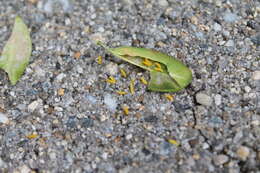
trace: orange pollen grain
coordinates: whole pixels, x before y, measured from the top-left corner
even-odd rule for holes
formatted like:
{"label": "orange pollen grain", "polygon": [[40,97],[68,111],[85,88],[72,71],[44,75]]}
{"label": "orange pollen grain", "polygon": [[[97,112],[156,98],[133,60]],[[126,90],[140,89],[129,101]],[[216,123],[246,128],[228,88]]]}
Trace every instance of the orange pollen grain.
{"label": "orange pollen grain", "polygon": [[97,62],[98,64],[102,64],[102,56],[98,56],[97,58]]}
{"label": "orange pollen grain", "polygon": [[116,93],[120,95],[124,95],[128,93],[124,91],[116,91]]}
{"label": "orange pollen grain", "polygon": [[141,77],[140,80],[144,85],[147,85],[148,83],[144,77]]}
{"label": "orange pollen grain", "polygon": [[166,99],[172,102],[174,99],[174,97],[173,96],[169,94],[166,94],[164,95]]}
{"label": "orange pollen grain", "polygon": [[128,115],[129,113],[129,107],[127,106],[123,106],[122,108],[125,115]]}
{"label": "orange pollen grain", "polygon": [[124,69],[120,68],[120,72],[122,77],[126,78],[127,76],[127,75]]}
{"label": "orange pollen grain", "polygon": [[133,94],[135,93],[134,84],[134,80],[132,78],[130,84],[129,90],[130,88],[130,93]]}
{"label": "orange pollen grain", "polygon": [[25,136],[29,139],[34,139],[38,137],[40,135],[36,134],[31,134],[27,136]]}
{"label": "orange pollen grain", "polygon": [[106,80],[106,81],[111,84],[115,84],[116,82],[115,78],[111,76]]}
{"label": "orange pollen grain", "polygon": [[142,63],[144,63],[142,64],[148,67],[152,66],[152,62],[146,58],[145,58]]}

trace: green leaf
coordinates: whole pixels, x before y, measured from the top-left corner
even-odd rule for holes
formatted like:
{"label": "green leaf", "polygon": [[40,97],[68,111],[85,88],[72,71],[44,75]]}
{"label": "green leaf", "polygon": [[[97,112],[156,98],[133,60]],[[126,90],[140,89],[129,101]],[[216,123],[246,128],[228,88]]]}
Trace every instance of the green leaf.
{"label": "green leaf", "polygon": [[192,74],[189,68],[180,61],[163,53],[153,50],[144,48],[128,47],[108,48],[100,42],[96,43],[101,45],[108,51],[119,58],[130,63],[140,67],[146,70],[150,71],[150,76],[151,78],[149,82],[148,89],[152,91],[169,92],[176,92],[181,90],[187,86],[192,80]]}
{"label": "green leaf", "polygon": [[12,85],[15,85],[24,72],[25,69],[29,62],[29,61],[31,54],[32,49],[32,45],[30,37],[30,33],[27,27],[23,21],[20,17],[16,17],[12,33],[3,50],[2,54],[0,58],[0,68],[1,68],[6,71],[8,75]]}

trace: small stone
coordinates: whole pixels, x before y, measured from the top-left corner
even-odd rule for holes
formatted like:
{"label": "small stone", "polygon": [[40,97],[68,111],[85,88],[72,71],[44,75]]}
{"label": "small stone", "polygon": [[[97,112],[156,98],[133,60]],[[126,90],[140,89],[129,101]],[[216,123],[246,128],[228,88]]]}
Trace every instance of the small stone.
{"label": "small stone", "polygon": [[127,136],[126,134],[126,140],[130,140],[133,136],[132,134],[128,134]]}
{"label": "small stone", "polygon": [[62,73],[60,73],[56,78],[58,82],[61,82],[64,77],[66,77],[66,74]]}
{"label": "small stone", "polygon": [[40,99],[35,101],[34,101],[28,105],[28,109],[30,113],[31,112],[35,111],[37,107],[41,104],[42,101]]}
{"label": "small stone", "polygon": [[223,30],[222,29],[221,25],[217,23],[214,23],[213,28],[216,32]]}
{"label": "small stone", "polygon": [[106,42],[105,37],[102,37],[104,36],[100,33],[94,33],[96,34],[92,34],[90,37],[90,39],[94,42],[99,42],[97,41]]}
{"label": "small stone", "polygon": [[218,107],[221,103],[222,96],[218,94],[214,97],[215,103]]}
{"label": "small stone", "polygon": [[19,168],[20,173],[30,173],[31,171],[31,170],[27,165],[23,165],[23,166]]}
{"label": "small stone", "polygon": [[7,166],[5,162],[0,158],[0,168],[6,168],[6,166]]}
{"label": "small stone", "polygon": [[191,23],[195,24],[196,26],[198,23],[198,18],[196,16],[192,16],[191,19]]}
{"label": "small stone", "polygon": [[248,93],[252,90],[251,89],[249,86],[245,86],[244,90]]}
{"label": "small stone", "polygon": [[239,17],[235,14],[230,12],[226,12],[223,17],[224,21],[227,22],[231,23],[236,21],[238,18]]}
{"label": "small stone", "polygon": [[0,123],[7,124],[9,121],[8,117],[4,114],[0,112]]}
{"label": "small stone", "polygon": [[110,62],[112,63],[109,63],[109,64],[105,66],[105,72],[109,74],[110,75],[116,75],[118,72],[118,65],[114,63]]}
{"label": "small stone", "polygon": [[169,5],[167,0],[159,0],[158,3],[159,5],[163,7],[167,7]]}
{"label": "small stone", "polygon": [[203,93],[197,93],[196,96],[196,100],[199,104],[207,106],[210,106],[212,103],[212,98],[209,96]]}
{"label": "small stone", "polygon": [[255,71],[254,73],[253,71],[252,79],[255,80],[260,80],[260,71]]}
{"label": "small stone", "polygon": [[92,104],[96,104],[97,102],[97,98],[91,95],[86,94],[85,97],[86,100]]}
{"label": "small stone", "polygon": [[213,160],[215,164],[215,165],[220,166],[218,165],[222,165],[227,162],[228,162],[229,158],[225,155],[223,154],[219,154],[221,155],[217,155],[217,156],[213,158]]}
{"label": "small stone", "polygon": [[116,98],[115,98],[111,95],[110,94],[106,94],[104,97],[104,102],[106,106],[107,106],[109,110],[114,111],[112,112],[116,111],[117,106],[118,104]]}
{"label": "small stone", "polygon": [[76,68],[76,69],[79,74],[83,74],[84,71],[82,67],[78,65]]}
{"label": "small stone", "polygon": [[235,45],[233,40],[228,40],[225,45],[227,47],[234,47],[234,45]]}
{"label": "small stone", "polygon": [[55,152],[51,152],[50,151],[49,156],[51,160],[55,160],[56,158],[56,153]]}
{"label": "small stone", "polygon": [[248,147],[242,146],[241,147],[240,146],[236,152],[239,158],[243,160],[246,160],[250,153],[250,151]]}

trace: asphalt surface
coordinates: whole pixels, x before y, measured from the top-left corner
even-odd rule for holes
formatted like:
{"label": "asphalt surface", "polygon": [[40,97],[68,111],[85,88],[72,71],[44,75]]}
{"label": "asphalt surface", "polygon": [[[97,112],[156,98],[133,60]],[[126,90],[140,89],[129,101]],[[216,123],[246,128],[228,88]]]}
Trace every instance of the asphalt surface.
{"label": "asphalt surface", "polygon": [[[33,46],[33,50],[30,62],[23,76],[15,86],[10,85],[7,74],[0,69],[0,172],[19,172],[23,173],[36,172],[44,173],[75,172],[94,173],[98,172],[111,173],[145,172],[150,173],[194,173],[198,172],[231,173],[245,172],[250,173],[260,173],[260,51],[259,47],[260,41],[260,1],[252,0],[188,0],[184,1],[170,0],[52,0],[0,0],[0,49],[1,51],[11,33],[15,16],[21,16],[30,29]],[[100,40],[110,47],[129,46],[150,48],[166,53],[182,61],[192,70],[193,76],[192,83],[182,91],[167,96],[163,93],[147,91],[147,86],[140,81],[141,76],[149,80],[148,72],[116,58],[94,43]],[[106,81],[111,75],[116,79],[116,83],[112,84]],[[130,81],[134,83],[134,94],[129,91]],[[124,69],[127,75],[124,79],[120,73],[120,69]],[[97,56],[102,56],[102,64],[97,61]],[[116,91],[125,91],[126,95],[119,95]]]}

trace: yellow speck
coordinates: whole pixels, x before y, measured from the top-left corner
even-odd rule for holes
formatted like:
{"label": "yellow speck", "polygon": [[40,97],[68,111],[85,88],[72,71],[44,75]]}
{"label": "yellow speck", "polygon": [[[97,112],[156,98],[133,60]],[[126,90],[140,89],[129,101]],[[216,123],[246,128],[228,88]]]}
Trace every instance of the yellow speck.
{"label": "yellow speck", "polygon": [[124,69],[120,68],[120,72],[122,77],[126,78],[127,76],[127,75]]}
{"label": "yellow speck", "polygon": [[116,94],[123,95],[127,94],[127,92],[123,91],[115,91],[118,93]]}
{"label": "yellow speck", "polygon": [[130,85],[129,90],[130,88],[130,93],[133,94],[135,93],[134,84],[134,79],[131,79]]}
{"label": "yellow speck", "polygon": [[145,58],[142,63],[144,63],[142,64],[148,67],[152,66],[152,62],[146,58]]}
{"label": "yellow speck", "polygon": [[29,139],[34,139],[38,137],[39,135],[34,133],[32,134],[31,134],[27,136],[25,136]]}
{"label": "yellow speck", "polygon": [[174,145],[179,146],[181,144],[179,142],[173,139],[168,139],[168,142]]}
{"label": "yellow speck", "polygon": [[140,80],[144,85],[147,85],[148,83],[144,77],[141,77]]}
{"label": "yellow speck", "polygon": [[98,56],[97,58],[97,62],[98,64],[102,64],[102,56]]}
{"label": "yellow speck", "polygon": [[58,94],[59,96],[63,96],[65,92],[65,89],[61,88],[59,89],[58,90]]}
{"label": "yellow speck", "polygon": [[122,106],[123,111],[125,115],[128,115],[129,113],[129,107],[124,105],[125,106]]}
{"label": "yellow speck", "polygon": [[111,76],[106,80],[106,81],[111,84],[115,84],[116,82],[115,78]]}
{"label": "yellow speck", "polygon": [[155,65],[155,67],[156,65],[155,70],[159,72],[163,72],[161,65],[161,64],[156,62]]}
{"label": "yellow speck", "polygon": [[172,102],[174,99],[174,97],[173,96],[169,94],[166,94],[164,95],[166,99]]}

